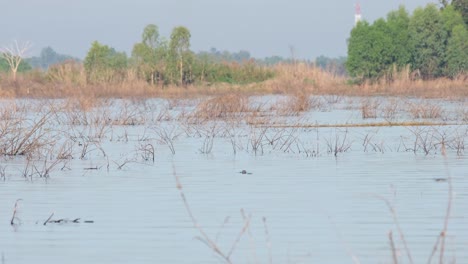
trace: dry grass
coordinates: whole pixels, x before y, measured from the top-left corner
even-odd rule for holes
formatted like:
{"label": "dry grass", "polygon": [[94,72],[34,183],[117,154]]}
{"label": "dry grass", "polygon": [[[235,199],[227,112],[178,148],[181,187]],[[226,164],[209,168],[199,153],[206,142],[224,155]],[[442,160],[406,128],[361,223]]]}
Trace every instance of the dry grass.
{"label": "dry grass", "polygon": [[304,90],[301,90],[289,95],[284,100],[280,100],[275,107],[280,115],[284,115],[289,116],[294,115],[298,115],[299,113],[309,111],[312,107],[312,103],[310,98],[310,94]]}
{"label": "dry grass", "polygon": [[266,93],[297,93],[297,91],[306,91],[315,94],[334,94],[338,91],[342,90],[341,86],[344,86],[346,79],[337,75],[325,71],[313,65],[302,63],[297,63],[292,65],[280,64],[273,67],[276,77],[270,80],[268,80],[258,85],[257,89]]}
{"label": "dry grass", "polygon": [[432,103],[425,101],[421,101],[423,102],[409,103],[408,102],[407,110],[410,114],[413,119],[418,119],[422,118],[427,119],[431,119],[442,118],[444,113],[444,112],[441,106],[437,104]]}
{"label": "dry grass", "polygon": [[238,93],[230,93],[225,95],[217,96],[201,102],[197,107],[194,114],[194,117],[204,120],[209,120],[221,118],[227,118],[231,117],[237,113],[248,112],[249,110],[249,102],[248,97]]}
{"label": "dry grass", "polygon": [[361,101],[361,108],[362,118],[364,119],[373,118],[377,118],[378,106],[379,108],[380,103],[378,100],[374,99],[365,99]]}
{"label": "dry grass", "polygon": [[88,84],[82,65],[73,62],[69,62],[60,65],[54,66],[46,73],[36,71],[20,74],[16,81],[12,81],[8,74],[0,74],[0,98],[22,98],[26,97],[39,98],[89,97],[100,98],[145,98],[152,97],[175,98],[185,98],[209,95],[213,96],[231,93],[256,94],[293,94],[302,93],[318,95],[359,96],[373,96],[377,95],[390,96],[407,96],[427,98],[453,98],[468,97],[468,75],[461,75],[454,79],[443,78],[432,80],[420,80],[416,74],[410,73],[408,68],[398,72],[394,72],[377,82],[365,82],[359,85],[349,84],[350,79],[323,70],[310,64],[303,63],[275,65],[271,67],[276,76],[264,82],[241,85],[222,83],[209,84],[205,83],[189,86],[180,87],[172,86],[152,86],[145,81],[137,78],[136,73],[130,68],[121,82]]}
{"label": "dry grass", "polygon": [[383,78],[378,82],[373,83],[367,82],[359,86],[355,86],[352,88],[360,88],[360,92],[356,91],[356,95],[380,95],[403,96],[407,96],[425,98],[439,98],[456,99],[462,97],[468,97],[468,75],[461,75],[454,79],[442,78],[431,80],[424,80],[417,78],[414,74],[410,74],[407,69],[399,73],[395,73],[392,78]]}

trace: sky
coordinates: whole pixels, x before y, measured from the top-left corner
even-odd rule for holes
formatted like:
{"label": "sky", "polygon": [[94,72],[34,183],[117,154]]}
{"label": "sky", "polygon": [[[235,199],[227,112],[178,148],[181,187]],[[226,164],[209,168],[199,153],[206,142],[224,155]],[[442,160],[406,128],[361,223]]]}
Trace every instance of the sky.
{"label": "sky", "polygon": [[[332,57],[346,56],[346,41],[354,24],[354,17],[356,0],[160,0],[11,0],[0,0],[1,15],[0,20],[0,46],[7,46],[15,40],[19,42],[31,42],[32,46],[27,55],[36,57],[42,48],[50,46],[59,53],[84,58],[93,41],[98,41],[130,55],[133,45],[141,40],[141,33],[147,24],[157,24],[161,35],[169,39],[172,29],[177,26],[186,26],[191,32],[191,49],[196,52],[213,48],[235,52],[246,49],[253,57],[260,58],[276,55],[289,58],[293,53],[296,58],[311,59],[321,55]],[[365,20],[372,22],[403,4],[411,13],[416,7],[438,2],[435,0],[360,0],[362,15]]]}

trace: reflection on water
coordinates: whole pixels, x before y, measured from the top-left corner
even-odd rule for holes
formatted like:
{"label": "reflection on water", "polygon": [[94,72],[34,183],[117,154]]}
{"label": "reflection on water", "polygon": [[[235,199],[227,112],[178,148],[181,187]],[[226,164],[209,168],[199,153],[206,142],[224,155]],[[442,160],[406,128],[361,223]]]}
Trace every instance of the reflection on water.
{"label": "reflection on water", "polygon": [[[7,176],[0,183],[0,252],[5,263],[218,263],[223,261],[203,241],[203,236],[193,225],[176,185],[175,172],[179,177],[188,205],[202,229],[234,263],[266,263],[270,261],[277,263],[353,263],[353,258],[359,259],[360,263],[391,263],[392,255],[388,234],[392,230],[397,256],[403,263],[408,263],[403,243],[390,211],[382,197],[392,205],[415,263],[426,262],[443,227],[448,200],[448,182],[434,179],[451,177],[454,197],[446,244],[446,258],[461,263],[468,261],[468,202],[468,159],[449,150],[446,158],[436,150],[427,155],[403,150],[401,138],[410,140],[415,135],[404,127],[391,127],[375,129],[350,128],[345,131],[351,148],[335,157],[326,147],[336,141],[337,130],[333,128],[296,130],[293,134],[314,149],[318,155],[304,155],[300,148],[274,149],[270,146],[263,146],[263,155],[255,155],[248,146],[249,136],[239,133],[237,139],[242,145],[234,155],[230,139],[216,137],[210,154],[199,153],[205,137],[191,137],[181,134],[174,142],[175,156],[166,145],[151,141],[155,133],[149,126],[111,126],[101,146],[106,155],[96,148],[84,159],[75,158],[62,167],[55,168],[47,180],[40,178],[26,179],[21,176],[25,165],[24,158],[3,158],[1,164]],[[155,163],[143,160],[139,141],[145,134],[156,148]],[[91,220],[95,223],[42,224],[54,212],[53,219]],[[373,143],[384,145],[384,151],[370,147],[365,152],[364,137],[373,134]],[[16,226],[9,226],[15,201],[20,198],[16,220],[22,222]],[[241,232],[249,216],[250,220],[247,231]],[[241,174],[242,169],[253,174]],[[165,122],[169,127],[175,123]]]}

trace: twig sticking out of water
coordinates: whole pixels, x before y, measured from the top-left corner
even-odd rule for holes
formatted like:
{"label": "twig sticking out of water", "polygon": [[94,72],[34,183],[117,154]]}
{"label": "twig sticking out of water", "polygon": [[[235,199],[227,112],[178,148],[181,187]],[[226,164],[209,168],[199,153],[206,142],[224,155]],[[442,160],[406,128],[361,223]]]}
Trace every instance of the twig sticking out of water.
{"label": "twig sticking out of water", "polygon": [[335,231],[340,243],[341,243],[344,248],[346,252],[351,258],[354,264],[361,264],[361,263],[357,255],[354,253],[352,248],[351,247],[343,237],[342,232],[341,234],[340,230],[337,225],[333,220],[332,217],[328,216],[329,223],[333,226],[334,231]]}
{"label": "twig sticking out of water", "polygon": [[437,235],[437,239],[435,243],[432,251],[427,263],[430,264],[432,263],[432,259],[436,252],[437,252],[438,246],[440,242],[440,238],[444,235],[441,233],[438,237]]}
{"label": "twig sticking out of water", "polygon": [[414,263],[408,246],[402,230],[397,217],[395,208],[392,205],[389,200],[382,196],[375,194],[374,196],[379,199],[385,202],[385,203],[389,209],[389,210],[392,215],[393,219],[398,231],[400,238],[403,243],[407,256],[409,260],[409,263],[413,264]]}
{"label": "twig sticking out of water", "polygon": [[[255,263],[259,263],[256,253],[255,248],[255,242],[251,231],[250,230],[250,226],[249,226],[246,231],[249,237],[250,244],[250,248],[252,252],[252,256],[254,261],[252,262]],[[242,208],[241,211],[241,215],[245,223],[246,220],[247,222],[247,215],[246,215],[244,210]],[[250,219],[250,214],[249,217]]]}
{"label": "twig sticking out of water", "polygon": [[389,235],[389,239],[391,250],[393,262],[393,264],[398,264],[398,259],[397,257],[395,244],[393,239],[393,235],[392,231],[390,231],[388,237]]}
{"label": "twig sticking out of water", "polygon": [[222,231],[226,224],[229,222],[230,218],[231,217],[227,216],[224,221],[222,225],[221,225],[219,230],[215,237],[215,242],[217,242],[219,237],[220,237]]}
{"label": "twig sticking out of water", "polygon": [[245,222],[243,227],[238,235],[231,248],[231,249],[228,254],[227,257],[230,258],[242,236],[247,230],[250,224],[251,217],[250,213],[247,218],[243,221]]}
{"label": "twig sticking out of water", "polygon": [[21,199],[17,199],[15,203],[12,217],[10,223],[12,226],[15,225],[15,219],[19,220],[16,216],[18,206],[18,202],[23,200]]}
{"label": "twig sticking out of water", "polygon": [[263,222],[265,230],[266,245],[268,250],[269,258],[269,263],[271,264],[273,263],[272,254],[272,250],[271,241],[269,233],[267,224],[266,217],[263,217]]}
{"label": "twig sticking out of water", "polygon": [[176,186],[179,191],[181,197],[184,204],[186,210],[195,228],[199,231],[201,235],[203,240],[202,241],[225,261],[230,264],[232,263],[230,259],[229,260],[229,256],[222,252],[218,245],[212,240],[210,238],[206,233],[204,230],[198,223],[192,212],[184,193],[178,176],[176,173],[174,165],[173,166],[173,175],[176,181]]}
{"label": "twig sticking out of water", "polygon": [[453,191],[451,175],[448,168],[446,152],[445,148],[445,144],[443,144],[442,147],[442,154],[444,157],[444,161],[446,170],[448,186],[448,201],[445,219],[444,221],[444,225],[443,229],[441,233],[441,243],[440,256],[439,263],[442,264],[443,262],[444,253],[445,247],[445,240],[447,232],[450,217],[451,213],[452,204],[453,196]]}
{"label": "twig sticking out of water", "polygon": [[52,217],[53,217],[54,213],[52,213],[49,217],[43,224],[44,226],[49,222]]}
{"label": "twig sticking out of water", "polygon": [[4,182],[6,179],[6,171],[5,173],[6,167],[4,167],[0,165],[0,179],[3,179]]}
{"label": "twig sticking out of water", "polygon": [[[228,253],[223,252],[217,244],[216,241],[210,238],[205,231],[198,223],[189,205],[185,195],[182,189],[182,184],[181,186],[180,180],[175,170],[175,167],[173,163],[173,175],[175,179],[177,189],[178,189],[186,210],[195,228],[199,231],[202,236],[197,238],[203,242],[220,257],[227,263],[232,264],[231,257],[235,250],[238,243],[243,235],[243,234],[247,232],[250,225],[251,215],[244,219],[244,225],[232,245]],[[241,209],[241,215],[243,212]]]}

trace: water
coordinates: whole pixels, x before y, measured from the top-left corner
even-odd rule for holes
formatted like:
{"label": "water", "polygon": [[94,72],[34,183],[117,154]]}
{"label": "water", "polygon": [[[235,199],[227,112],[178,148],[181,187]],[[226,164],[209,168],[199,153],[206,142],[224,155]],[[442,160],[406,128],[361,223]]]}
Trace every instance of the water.
{"label": "water", "polygon": [[[35,174],[28,179],[21,176],[27,166],[25,157],[3,157],[0,164],[5,170],[5,178],[0,183],[0,251],[4,263],[219,263],[223,260],[202,241],[203,237],[190,218],[176,183],[177,176],[187,203],[199,226],[234,263],[286,263],[354,263],[353,258],[362,263],[393,263],[388,235],[391,230],[400,263],[410,263],[392,215],[384,200],[388,201],[396,211],[396,217],[415,263],[426,263],[443,226],[448,202],[448,182],[434,180],[450,177],[453,188],[453,202],[446,243],[446,259],[461,263],[468,262],[468,159],[449,147],[445,157],[437,146],[427,154],[419,147],[416,154],[402,146],[414,144],[415,132],[406,127],[288,129],[277,142],[289,142],[287,138],[297,138],[290,147],[271,146],[264,141],[256,156],[252,148],[252,128],[241,124],[235,128],[238,147],[234,155],[231,138],[219,134],[213,141],[213,149],[207,154],[201,153],[204,137],[191,133],[176,120],[163,121],[153,118],[161,102],[155,100],[152,113],[143,111],[145,123],[133,126],[107,125],[102,139],[90,145],[85,157],[81,159],[84,137],[73,142],[73,159],[64,161],[52,169],[48,178],[42,178]],[[308,122],[314,123],[318,120],[351,120],[359,123],[357,110],[341,108],[324,112],[309,112]],[[60,135],[87,135],[96,134],[97,129],[84,125],[74,126],[62,121]],[[158,132],[163,128],[173,128],[175,156],[166,144],[161,143]],[[152,144],[155,148],[155,162],[144,160],[141,145]],[[464,131],[468,126],[459,124],[437,128],[438,132]],[[44,223],[53,212],[53,220],[80,218],[80,223]],[[328,147],[350,145],[346,152],[328,153]],[[14,204],[20,198],[15,226],[10,225]],[[172,117],[184,110],[176,107],[170,111]],[[270,139],[279,133],[277,129],[267,131]],[[36,160],[34,164],[40,172],[43,163]],[[373,138],[365,145],[366,135]],[[252,174],[240,174],[245,169]],[[248,220],[247,230],[242,231]]]}

